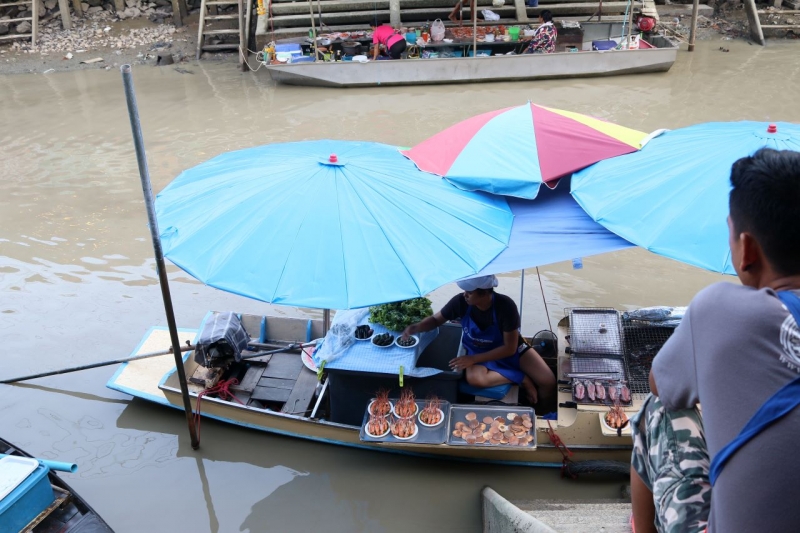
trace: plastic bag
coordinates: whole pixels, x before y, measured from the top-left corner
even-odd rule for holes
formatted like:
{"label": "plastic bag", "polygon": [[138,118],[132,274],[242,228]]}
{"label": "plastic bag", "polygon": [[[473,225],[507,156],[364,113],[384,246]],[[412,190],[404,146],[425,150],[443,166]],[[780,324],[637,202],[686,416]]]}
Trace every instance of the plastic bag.
{"label": "plastic bag", "polygon": [[489,21],[496,21],[500,20],[500,15],[493,12],[494,11],[488,10],[482,10],[482,14],[484,18],[484,20]]}
{"label": "plastic bag", "polygon": [[431,37],[434,42],[439,42],[443,40],[445,35],[445,28],[444,24],[440,19],[436,19],[432,24],[430,29]]}
{"label": "plastic bag", "polygon": [[677,327],[680,323],[685,314],[687,307],[682,307],[655,306],[627,311],[622,313],[622,319],[626,321],[639,321],[646,325],[669,327]]}
{"label": "plastic bag", "polygon": [[329,363],[347,351],[356,341],[355,336],[355,329],[367,316],[369,312],[368,308],[364,309],[357,309],[337,312],[334,317],[331,326],[319,348],[314,355],[315,363],[319,364],[324,361]]}

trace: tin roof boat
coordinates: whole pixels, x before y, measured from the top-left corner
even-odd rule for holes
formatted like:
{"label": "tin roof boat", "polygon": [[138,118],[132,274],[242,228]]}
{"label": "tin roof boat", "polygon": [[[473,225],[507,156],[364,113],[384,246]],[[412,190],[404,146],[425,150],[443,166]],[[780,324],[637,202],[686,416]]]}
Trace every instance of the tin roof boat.
{"label": "tin roof boat", "polygon": [[[576,52],[559,51],[551,54],[533,54],[480,56],[484,43],[478,43],[478,56],[386,61],[350,62],[301,62],[264,65],[273,80],[284,84],[343,88],[350,87],[416,85],[537,80],[582,77],[592,77],[647,73],[668,71],[676,60],[678,48],[675,42],[664,36],[654,35],[641,40],[639,49],[598,51],[591,48],[594,41],[613,38],[620,39],[622,28],[618,23],[583,23],[584,30],[573,48]],[[461,46],[467,51],[471,50],[471,44]]]}
{"label": "tin roof boat", "polygon": [[[557,419],[549,421],[536,418],[534,445],[529,447],[493,447],[395,442],[387,443],[366,442],[360,437],[361,421],[371,395],[384,384],[379,379],[393,380],[396,391],[398,376],[380,376],[325,370],[322,383],[301,361],[308,355],[299,350],[290,351],[239,363],[240,367],[224,376],[238,375],[238,383],[230,387],[231,398],[203,394],[200,406],[202,416],[262,431],[327,443],[377,451],[489,463],[560,467],[565,458],[550,438],[548,431],[551,427],[573,454],[572,461],[607,460],[629,462],[631,446],[629,427],[619,433],[603,426],[601,420],[609,408],[604,405],[574,405],[570,388],[559,388]],[[107,384],[109,388],[180,410],[183,405],[172,354],[124,363]],[[241,320],[247,331],[262,332],[258,340],[277,348],[322,337],[322,321],[295,318],[242,315]],[[197,409],[198,396],[205,388],[206,369],[196,362],[191,352],[185,352],[184,362],[193,408]],[[131,355],[157,351],[170,343],[168,329],[153,327]],[[556,363],[554,356],[551,366],[557,365],[559,380],[569,371],[569,355],[564,350],[569,328],[569,318],[565,317],[558,326],[559,350]],[[445,325],[437,338],[455,337],[460,346],[460,327]],[[629,415],[638,410],[645,394],[634,394],[632,404],[625,408]],[[421,398],[426,385],[423,380],[405,378]],[[179,334],[182,343],[195,339],[198,330],[180,329]],[[445,375],[435,386],[448,388]],[[446,364],[452,354],[445,351],[442,356]],[[432,344],[430,350],[443,349]]]}
{"label": "tin roof boat", "polygon": [[[39,496],[27,498],[23,495],[19,497],[17,503],[26,508],[21,511],[11,508],[6,511],[10,513],[23,512],[27,515],[39,512],[21,531],[36,533],[113,533],[113,531],[85,500],[78,495],[58,474],[51,469],[47,473],[46,479],[39,480],[39,485],[44,484],[44,491],[47,492],[47,486],[52,487],[53,499],[42,500]],[[32,458],[32,456],[4,440],[0,438],[0,454],[16,457]],[[31,506],[43,501],[44,507],[40,510],[38,508],[31,512]],[[15,496],[15,492],[9,493],[9,497]],[[37,473],[35,472],[29,477],[35,477]],[[38,490],[43,487],[33,489]]]}

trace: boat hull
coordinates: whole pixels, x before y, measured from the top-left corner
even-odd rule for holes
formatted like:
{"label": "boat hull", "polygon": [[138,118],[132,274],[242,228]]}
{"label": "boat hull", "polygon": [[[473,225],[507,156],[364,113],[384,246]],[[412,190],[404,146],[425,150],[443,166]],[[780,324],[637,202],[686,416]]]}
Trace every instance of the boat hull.
{"label": "boat hull", "polygon": [[366,63],[346,62],[325,62],[266,65],[266,69],[275,82],[293,85],[346,88],[351,87],[418,85],[538,80],[583,77],[593,77],[660,72],[668,71],[676,60],[678,48],[673,47],[621,51],[591,51],[575,53],[534,54],[490,57],[448,58],[418,60],[372,61]]}
{"label": "boat hull", "polygon": [[[548,467],[561,467],[564,456],[550,441],[547,431],[548,421],[537,420],[537,437],[538,445],[536,449],[490,447],[479,447],[394,443],[369,443],[360,441],[358,427],[287,413],[244,406],[214,398],[204,397],[201,406],[202,416],[261,431],[319,442],[369,450],[417,456],[486,463]],[[574,454],[571,459],[575,461],[606,460],[629,462],[631,450],[630,437],[607,436],[602,434],[598,413],[559,408],[558,420],[551,422],[558,435]],[[172,355],[168,355],[124,364],[108,383],[110,388],[178,409],[184,409]],[[132,355],[154,351],[160,346],[169,344],[168,332],[163,328],[152,328]],[[188,352],[184,357],[186,374],[191,377],[198,365]],[[189,388],[193,406],[202,387],[190,383]],[[193,338],[192,330],[180,330],[181,342]],[[307,321],[298,321],[297,329],[305,331]]]}

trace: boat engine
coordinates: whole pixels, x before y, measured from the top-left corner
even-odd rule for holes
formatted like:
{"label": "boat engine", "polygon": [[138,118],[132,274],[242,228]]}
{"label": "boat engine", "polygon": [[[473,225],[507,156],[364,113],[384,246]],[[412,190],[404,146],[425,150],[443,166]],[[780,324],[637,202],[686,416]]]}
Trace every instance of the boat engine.
{"label": "boat engine", "polygon": [[203,323],[200,335],[197,340],[194,358],[197,363],[207,368],[227,368],[231,363],[241,361],[242,351],[247,348],[250,338],[236,314],[232,312],[224,312],[211,315]]}

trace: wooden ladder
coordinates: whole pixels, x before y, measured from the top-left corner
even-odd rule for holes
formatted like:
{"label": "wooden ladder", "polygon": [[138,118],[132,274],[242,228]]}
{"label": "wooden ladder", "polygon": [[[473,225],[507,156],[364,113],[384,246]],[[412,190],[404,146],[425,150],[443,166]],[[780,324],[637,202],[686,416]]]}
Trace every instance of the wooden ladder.
{"label": "wooden ladder", "polygon": [[30,21],[31,29],[29,33],[8,35],[0,36],[0,42],[19,39],[31,39],[31,46],[35,46],[38,34],[38,24],[39,14],[38,12],[39,0],[26,0],[7,2],[0,1],[0,9],[11,6],[17,6],[30,5],[31,16],[0,21],[0,24],[8,25],[15,24],[26,21]]}
{"label": "wooden ladder", "polygon": [[[240,66],[244,67],[244,58],[247,53],[247,47],[251,18],[252,0],[202,0],[199,19],[197,49],[197,59],[199,60],[204,51],[234,50],[238,53]],[[216,21],[218,20],[237,20],[238,28],[228,28],[206,29],[206,21]],[[223,36],[229,36],[238,34],[238,42],[232,42],[216,44],[205,44],[206,37]],[[237,8],[235,14],[227,14],[221,15],[217,13],[218,6],[228,6],[234,4]]]}

